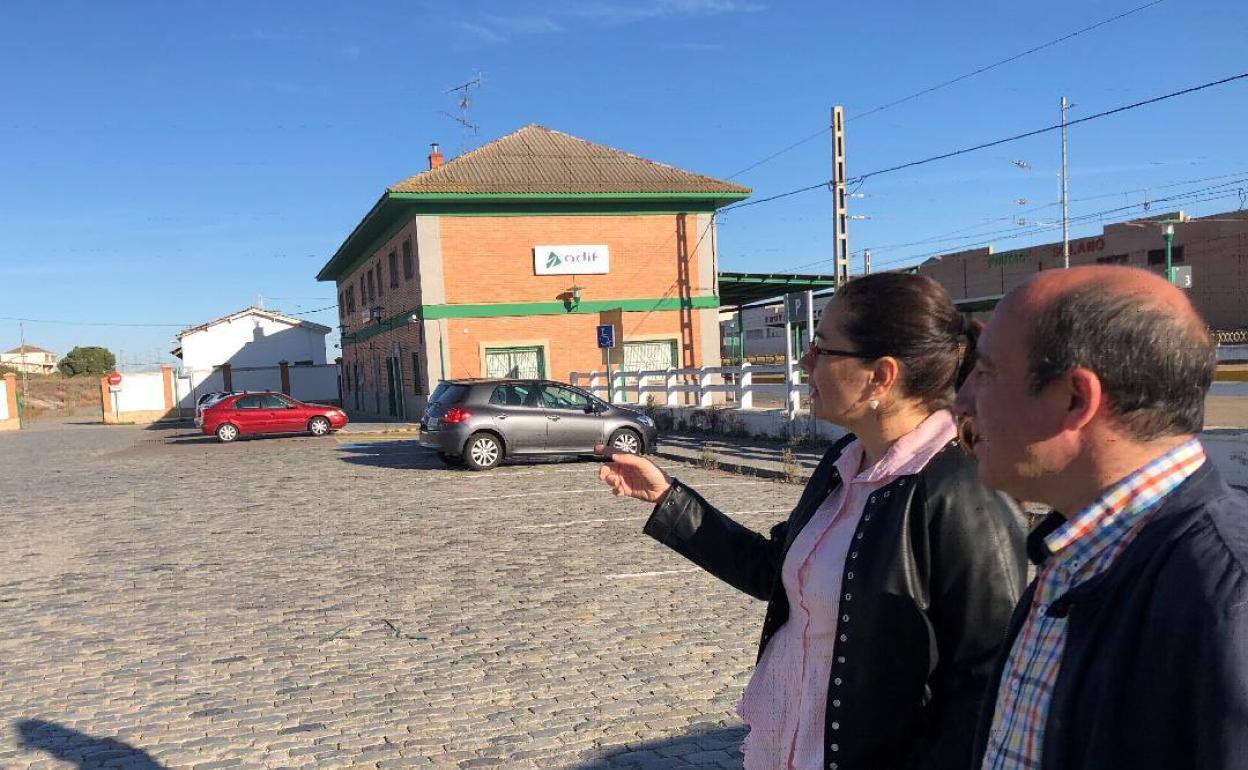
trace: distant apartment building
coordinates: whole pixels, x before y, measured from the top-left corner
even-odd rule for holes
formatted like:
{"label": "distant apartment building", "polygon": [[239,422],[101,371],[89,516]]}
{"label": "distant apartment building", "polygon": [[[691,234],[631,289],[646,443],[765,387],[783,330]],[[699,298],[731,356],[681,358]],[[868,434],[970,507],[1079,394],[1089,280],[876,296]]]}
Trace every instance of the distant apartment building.
{"label": "distant apartment building", "polygon": [[35,374],[52,374],[56,369],[57,356],[50,351],[31,345],[17,347],[0,354],[0,365],[8,366],[20,372]]}
{"label": "distant apartment building", "polygon": [[[1191,286],[1185,291],[1212,330],[1248,330],[1248,224],[1248,212],[1243,210],[1192,218],[1179,211],[1104,227],[1100,235],[1073,239],[1069,243],[1069,261],[1072,266],[1095,264],[1131,265],[1163,274],[1166,262],[1164,228],[1169,223],[1173,228],[1171,259],[1176,268],[1190,268]],[[997,298],[1036,272],[1063,267],[1063,247],[1061,241],[997,252],[992,246],[931,257],[918,266],[918,272],[942,283],[956,301]]]}

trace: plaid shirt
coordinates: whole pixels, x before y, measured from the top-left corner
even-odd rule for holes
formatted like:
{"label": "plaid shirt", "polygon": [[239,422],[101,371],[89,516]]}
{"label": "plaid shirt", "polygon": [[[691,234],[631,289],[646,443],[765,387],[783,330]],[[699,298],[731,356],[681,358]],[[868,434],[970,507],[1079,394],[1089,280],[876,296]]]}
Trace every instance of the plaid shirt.
{"label": "plaid shirt", "polygon": [[1050,606],[1072,588],[1105,571],[1132,540],[1149,513],[1170,492],[1202,465],[1206,455],[1198,440],[1194,438],[1154,460],[1117,483],[1085,509],[1043,539],[1052,556],[1045,563],[1036,578],[1036,589],[1028,617],[1014,642],[1002,673],[982,770],[1015,770],[1040,768],[1046,718],[1060,666],[1066,638],[1066,617],[1050,617],[1046,613]]}

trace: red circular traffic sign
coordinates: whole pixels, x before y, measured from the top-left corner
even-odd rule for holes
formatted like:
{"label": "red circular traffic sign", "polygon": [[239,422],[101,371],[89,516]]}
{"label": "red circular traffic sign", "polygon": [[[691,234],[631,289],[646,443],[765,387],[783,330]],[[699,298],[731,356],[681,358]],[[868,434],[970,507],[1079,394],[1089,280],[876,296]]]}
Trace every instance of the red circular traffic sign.
{"label": "red circular traffic sign", "polygon": [[117,386],[121,385],[122,381],[122,375],[117,372],[111,372],[107,377],[107,383],[111,386]]}

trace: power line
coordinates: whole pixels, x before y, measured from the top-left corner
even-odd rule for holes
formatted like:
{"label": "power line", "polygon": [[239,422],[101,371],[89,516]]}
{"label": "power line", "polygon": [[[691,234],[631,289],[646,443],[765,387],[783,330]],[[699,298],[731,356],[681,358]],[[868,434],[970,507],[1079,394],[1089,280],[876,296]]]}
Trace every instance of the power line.
{"label": "power line", "polygon": [[[1146,4],[1080,29],[1022,52],[956,77],[928,87],[909,95],[849,117],[848,122],[886,110],[1000,67],[1030,55],[1054,46],[1085,33],[1127,17],[1159,4],[1165,0],[1155,0]],[[829,132],[831,127],[825,127],[797,141],[730,175],[726,178],[731,180]]]}
{"label": "power line", "polygon": [[[1020,231],[1013,229],[977,233],[958,238],[944,238],[940,237],[901,244],[895,244],[872,248],[872,254],[917,245],[947,241],[973,241],[963,245],[915,255],[911,255],[875,262],[874,266],[879,267],[934,256],[939,256],[984,246],[1000,240],[1011,240],[1049,232],[1060,229],[1060,223],[1039,225]],[[1204,197],[1199,197],[1207,193],[1248,182],[1248,177],[1206,187],[1131,205],[1085,213],[1070,218],[1071,223],[1082,224],[1111,215],[1142,208],[1147,212],[1154,204],[1180,201],[1188,201],[1193,203],[1224,199],[1237,196],[1239,191],[1227,191]],[[781,269],[777,272],[797,270],[826,262],[826,258]],[[1126,221],[1139,217],[1129,217]]]}
{"label": "power line", "polygon": [[720,209],[718,213],[725,213],[729,211],[769,202],[783,198],[788,197],[821,188],[829,188],[831,182],[827,181],[799,189],[783,193],[766,198],[734,204]]}
{"label": "power line", "polygon": [[[1047,133],[1061,129],[1062,123],[1053,125],[981,144],[870,172],[850,178],[846,183],[860,185],[871,178],[996,146]],[[1228,83],[1248,78],[1248,73],[1242,73],[1101,112],[1065,123],[1067,127],[1109,116]],[[831,180],[760,199],[731,205],[720,210],[724,212],[772,201],[829,186]]]}
{"label": "power line", "polygon": [[91,322],[62,320],[58,319],[41,319],[10,317],[0,317],[0,320],[30,323],[60,324],[67,325],[107,327],[136,327],[153,328],[157,327],[168,328],[186,328],[192,324],[139,323]]}
{"label": "power line", "polygon": [[850,117],[850,121],[891,108],[999,67],[1071,39],[1079,35],[1096,29],[1160,4],[1163,0],[1154,1],[1101,21],[1020,53],[965,74],[924,89],[902,98]]}
{"label": "power line", "polygon": [[[990,240],[963,245],[957,251],[966,251],[992,244],[996,240],[1010,240],[1052,231],[1060,230],[1060,222],[1052,225],[1039,226],[1025,232],[1006,235]],[[878,263],[882,266],[956,253],[946,249],[938,251],[900,257]],[[1200,203],[1234,197],[1238,194],[1232,191],[1201,197],[1175,196],[1181,197],[1191,203]],[[1072,223],[1089,221],[1100,218],[1111,212],[1120,212],[1126,209],[1142,208],[1145,204],[1137,204],[1133,206],[1110,210],[1106,212],[1098,212],[1071,219]],[[1105,224],[1120,224],[1138,219],[1138,216],[1130,216]]]}
{"label": "power line", "polygon": [[[957,156],[1039,135],[1061,129],[1062,124],[1058,123],[1050,126],[923,159],[902,164],[853,177],[851,181],[864,181],[869,178]],[[1243,73],[1202,84],[1074,120],[1066,123],[1067,127],[1116,114],[1246,78],[1248,73]]]}

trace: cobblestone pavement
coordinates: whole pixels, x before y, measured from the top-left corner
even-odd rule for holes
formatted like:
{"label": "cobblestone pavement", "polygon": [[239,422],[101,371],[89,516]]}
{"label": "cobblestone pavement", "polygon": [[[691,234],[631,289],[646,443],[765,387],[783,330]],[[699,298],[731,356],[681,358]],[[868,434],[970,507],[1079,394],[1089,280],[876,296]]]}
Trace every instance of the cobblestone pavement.
{"label": "cobblestone pavement", "polygon": [[[357,441],[357,437],[264,439],[221,445],[187,431],[37,422],[30,430],[0,435],[0,768],[436,767],[441,768],[735,768],[743,730],[733,711],[752,665],[764,605],[732,591],[640,533],[648,506],[611,497],[597,482],[592,461],[514,465],[483,474],[449,470],[410,441]],[[801,487],[679,466],[674,471],[749,525],[764,530],[795,502]]]}

